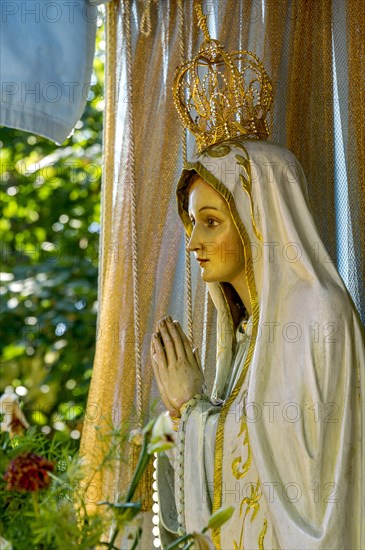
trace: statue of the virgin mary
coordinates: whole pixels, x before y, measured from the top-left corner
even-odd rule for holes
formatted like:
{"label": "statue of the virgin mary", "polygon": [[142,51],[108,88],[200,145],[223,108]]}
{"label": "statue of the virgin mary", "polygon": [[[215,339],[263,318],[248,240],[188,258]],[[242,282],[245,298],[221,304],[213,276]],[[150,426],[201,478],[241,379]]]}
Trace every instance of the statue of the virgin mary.
{"label": "statue of the virgin mary", "polygon": [[[178,322],[168,318],[162,319],[152,340],[153,365],[161,396],[176,425],[178,447],[158,459],[158,479],[161,540],[165,546],[181,533],[199,531],[206,525],[211,513],[223,506],[234,505],[234,515],[211,536],[216,547],[226,550],[263,548],[272,549],[364,549],[364,383],[365,352],[361,323],[350,297],[333,264],[329,260],[307,204],[305,176],[295,156],[283,146],[259,138],[264,137],[265,94],[271,91],[262,71],[261,109],[244,109],[230,118],[211,117],[220,128],[190,121],[201,150],[184,168],[177,187],[179,213],[189,238],[188,248],[195,256],[217,311],[217,352],[215,382],[211,395],[206,395],[203,375],[198,360]],[[206,39],[204,61],[226,63],[218,42]],[[200,101],[200,115],[205,116],[202,94],[196,86],[195,95]],[[238,81],[236,90],[231,83],[228,92],[237,99],[242,81]]]}

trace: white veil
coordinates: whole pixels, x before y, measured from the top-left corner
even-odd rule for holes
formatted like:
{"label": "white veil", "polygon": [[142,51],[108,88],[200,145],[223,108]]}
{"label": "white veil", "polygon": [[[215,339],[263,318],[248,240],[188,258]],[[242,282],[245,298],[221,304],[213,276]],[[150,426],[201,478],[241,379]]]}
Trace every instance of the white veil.
{"label": "white veil", "polygon": [[[365,353],[362,326],[352,301],[322,243],[305,199],[306,187],[305,176],[295,156],[285,148],[273,143],[254,140],[235,139],[211,147],[188,163],[180,179],[177,192],[180,215],[188,233],[191,229],[186,209],[186,187],[192,172],[197,172],[226,199],[244,244],[247,280],[253,313],[253,325],[250,349],[239,382],[222,406],[216,440],[214,484],[214,510],[222,505],[222,486],[238,482],[231,467],[238,455],[237,447],[229,442],[242,437],[236,411],[243,413],[242,382],[247,373],[250,378],[246,407],[246,418],[250,444],[263,492],[280,546],[285,549],[364,548],[365,489],[364,452]],[[218,312],[218,350],[214,399],[222,398],[234,347],[234,328],[229,301],[221,284],[209,283],[209,290]],[[213,536],[218,549],[231,541],[228,524]]]}

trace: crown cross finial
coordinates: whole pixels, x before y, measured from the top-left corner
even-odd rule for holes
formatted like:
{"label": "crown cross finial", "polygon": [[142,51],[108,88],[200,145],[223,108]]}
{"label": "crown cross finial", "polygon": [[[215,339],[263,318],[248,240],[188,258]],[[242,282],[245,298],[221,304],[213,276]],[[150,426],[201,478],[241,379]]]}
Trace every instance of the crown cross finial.
{"label": "crown cross finial", "polygon": [[207,17],[204,13],[203,14],[202,7],[199,1],[195,4],[196,15],[197,13],[198,24],[199,28],[203,31],[205,41],[210,41],[211,39],[208,28],[207,23]]}
{"label": "crown cross finial", "polygon": [[195,57],[177,68],[173,85],[174,102],[184,126],[192,132],[196,139],[197,147],[200,152],[210,145],[239,136],[244,136],[260,139],[267,139],[269,134],[266,119],[272,100],[272,86],[271,81],[258,57],[249,51],[235,51],[229,54],[219,41],[211,38],[208,30],[207,19],[202,10],[200,2],[195,4],[199,26],[204,34],[204,41]]}

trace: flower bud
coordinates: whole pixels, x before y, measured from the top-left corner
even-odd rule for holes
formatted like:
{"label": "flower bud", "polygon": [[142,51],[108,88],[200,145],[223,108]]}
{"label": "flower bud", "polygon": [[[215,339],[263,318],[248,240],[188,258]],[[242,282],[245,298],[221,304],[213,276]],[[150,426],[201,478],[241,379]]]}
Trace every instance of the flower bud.
{"label": "flower bud", "polygon": [[235,510],[233,506],[227,506],[229,507],[221,508],[214,513],[210,518],[208,522],[207,527],[211,529],[216,529],[220,527],[230,519],[233,514]]}

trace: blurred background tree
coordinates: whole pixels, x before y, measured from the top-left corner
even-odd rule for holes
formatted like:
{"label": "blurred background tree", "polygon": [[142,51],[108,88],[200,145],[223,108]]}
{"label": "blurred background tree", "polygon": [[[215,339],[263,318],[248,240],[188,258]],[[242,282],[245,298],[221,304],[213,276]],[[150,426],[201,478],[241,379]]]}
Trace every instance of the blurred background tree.
{"label": "blurred background tree", "polygon": [[92,82],[85,111],[73,134],[59,147],[45,138],[9,128],[1,128],[0,179],[1,227],[1,309],[2,319],[0,391],[13,389],[25,403],[25,413],[29,421],[40,425],[43,432],[73,440],[77,447],[81,432],[82,420],[92,368],[96,335],[98,244],[100,215],[100,191],[102,164],[103,79],[105,42],[104,37],[103,14],[100,10],[98,24],[97,43]]}

